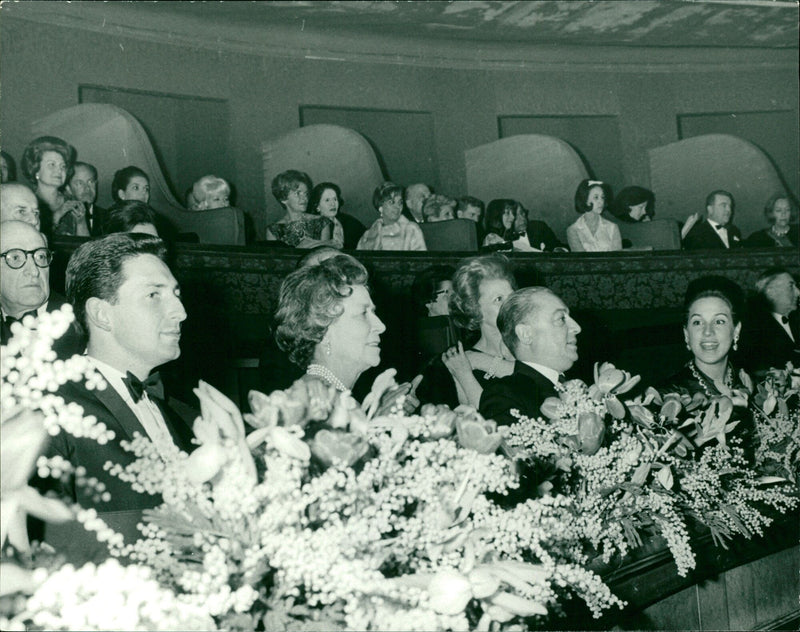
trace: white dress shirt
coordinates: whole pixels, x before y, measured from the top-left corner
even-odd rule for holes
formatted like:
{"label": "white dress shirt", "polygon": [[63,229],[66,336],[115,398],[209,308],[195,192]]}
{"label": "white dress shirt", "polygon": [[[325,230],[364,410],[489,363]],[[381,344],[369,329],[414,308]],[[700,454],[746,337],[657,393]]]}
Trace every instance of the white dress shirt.
{"label": "white dress shirt", "polygon": [[145,392],[139,402],[135,403],[123,379],[127,375],[92,356],[87,356],[95,368],[101,373],[108,383],[122,398],[138,419],[149,437],[161,454],[165,454],[165,447],[175,444],[168,429],[161,411]]}
{"label": "white dress shirt", "polygon": [[728,237],[728,231],[726,227],[708,219],[708,222],[722,240],[724,243],[726,248],[730,248]]}
{"label": "white dress shirt", "polygon": [[783,321],[784,316],[780,314],[772,312],[772,315],[776,320],[781,327],[785,330],[791,339],[795,342],[797,342],[795,339],[788,322]]}

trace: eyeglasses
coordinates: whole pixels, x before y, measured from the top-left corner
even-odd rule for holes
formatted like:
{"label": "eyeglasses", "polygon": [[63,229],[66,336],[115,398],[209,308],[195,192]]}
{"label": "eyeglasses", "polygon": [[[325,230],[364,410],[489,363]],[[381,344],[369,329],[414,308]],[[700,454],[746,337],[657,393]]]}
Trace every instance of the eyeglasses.
{"label": "eyeglasses", "polygon": [[10,249],[0,254],[10,268],[15,269],[20,269],[26,264],[28,256],[31,255],[36,266],[40,268],[46,268],[50,266],[53,258],[53,251],[43,247],[32,250],[14,249]]}

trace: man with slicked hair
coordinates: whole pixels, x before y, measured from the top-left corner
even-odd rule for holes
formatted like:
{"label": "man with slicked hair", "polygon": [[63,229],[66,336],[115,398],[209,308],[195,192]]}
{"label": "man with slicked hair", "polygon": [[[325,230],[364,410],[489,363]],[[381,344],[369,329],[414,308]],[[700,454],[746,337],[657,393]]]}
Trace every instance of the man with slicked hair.
{"label": "man with slicked hair", "polygon": [[518,417],[511,413],[515,410],[523,416],[535,418],[540,416],[540,408],[545,399],[556,395],[555,386],[578,359],[577,336],[582,329],[570,315],[569,310],[560,298],[545,287],[530,287],[515,291],[504,302],[498,314],[497,324],[504,342],[516,359],[514,370],[511,375],[488,382],[482,393],[479,410],[485,418],[494,420],[501,425],[508,425],[516,422]]}

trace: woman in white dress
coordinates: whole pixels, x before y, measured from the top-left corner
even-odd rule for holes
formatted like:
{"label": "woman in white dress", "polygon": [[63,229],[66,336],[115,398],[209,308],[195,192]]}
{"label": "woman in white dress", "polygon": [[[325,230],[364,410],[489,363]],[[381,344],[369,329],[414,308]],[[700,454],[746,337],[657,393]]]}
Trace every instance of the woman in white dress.
{"label": "woman in white dress", "polygon": [[567,228],[567,236],[570,249],[574,252],[603,252],[621,250],[623,245],[618,225],[605,219],[601,215],[605,206],[606,198],[603,183],[599,181],[585,179],[578,185],[575,195],[575,210],[582,215],[579,219]]}

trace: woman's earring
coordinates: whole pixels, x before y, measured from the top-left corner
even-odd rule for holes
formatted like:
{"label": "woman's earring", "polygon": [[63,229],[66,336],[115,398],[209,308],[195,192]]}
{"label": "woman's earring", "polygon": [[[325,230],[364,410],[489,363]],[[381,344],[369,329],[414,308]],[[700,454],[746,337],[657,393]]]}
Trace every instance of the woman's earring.
{"label": "woman's earring", "polygon": [[329,356],[331,355],[331,347],[330,340],[326,339],[325,342],[325,354]]}
{"label": "woman's earring", "polygon": [[735,352],[738,348],[738,337],[734,339],[733,345],[733,349]]}

